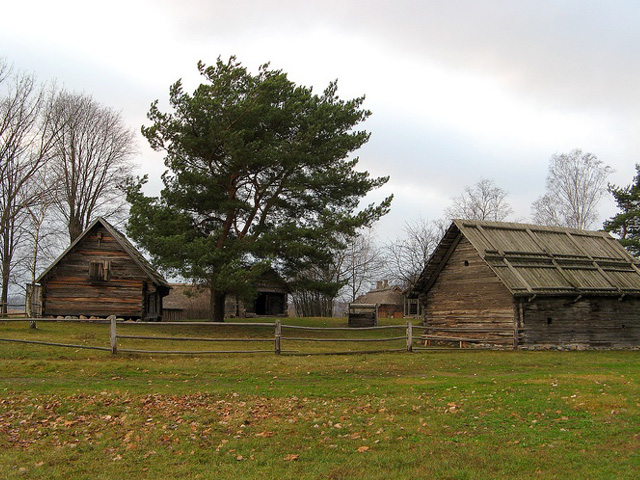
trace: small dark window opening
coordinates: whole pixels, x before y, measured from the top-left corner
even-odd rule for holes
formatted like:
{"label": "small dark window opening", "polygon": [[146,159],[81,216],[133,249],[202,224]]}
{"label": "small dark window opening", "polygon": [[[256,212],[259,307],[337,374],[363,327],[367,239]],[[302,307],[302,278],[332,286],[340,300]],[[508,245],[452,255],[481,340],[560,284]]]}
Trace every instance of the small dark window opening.
{"label": "small dark window opening", "polygon": [[546,324],[549,325],[553,324],[552,323],[552,318],[550,317],[549,316],[546,320]]}
{"label": "small dark window opening", "polygon": [[464,266],[467,267],[469,266],[469,261],[467,260],[464,261]]}
{"label": "small dark window opening", "polygon": [[89,264],[89,279],[93,281],[109,281],[110,277],[111,268],[110,270],[110,264],[109,260],[101,261],[92,260]]}
{"label": "small dark window opening", "polygon": [[411,315],[417,315],[418,313],[418,305],[417,301],[410,301],[409,305],[408,306],[408,314]]}
{"label": "small dark window opening", "polygon": [[621,327],[622,328],[624,329],[625,328],[625,324],[622,324]]}

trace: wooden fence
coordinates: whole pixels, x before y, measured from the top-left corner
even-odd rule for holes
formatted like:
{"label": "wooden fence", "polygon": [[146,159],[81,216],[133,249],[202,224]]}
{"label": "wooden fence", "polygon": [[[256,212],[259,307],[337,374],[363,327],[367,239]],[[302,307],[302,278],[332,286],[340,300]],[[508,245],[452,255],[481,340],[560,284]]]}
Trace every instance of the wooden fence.
{"label": "wooden fence", "polygon": [[[403,325],[394,325],[356,328],[348,327],[319,327],[284,325],[279,319],[272,323],[226,322],[217,323],[209,322],[132,322],[117,321],[114,315],[105,320],[22,318],[2,318],[0,322],[29,322],[31,328],[36,328],[39,322],[58,322],[106,324],[109,328],[109,346],[96,346],[60,343],[32,340],[0,338],[0,342],[12,342],[108,351],[115,355],[119,353],[155,354],[242,354],[263,353],[309,355],[318,354],[324,355],[393,352],[403,351],[412,352],[423,350],[433,350],[437,348],[425,348],[413,344],[424,341],[414,335],[414,330],[424,331],[426,327],[416,326],[409,320]],[[172,326],[188,327],[190,326],[224,328],[230,327],[249,328],[259,328],[274,332],[262,338],[209,337],[181,336],[132,335],[120,333],[123,325],[127,327],[145,326],[153,328]],[[271,348],[239,350],[150,350],[123,348],[119,345],[119,339],[190,342],[255,342],[265,344],[271,343]],[[390,348],[374,350],[351,350],[347,351],[309,352],[285,349],[286,343],[293,342],[297,344],[325,342],[329,342],[334,345],[349,342],[359,344],[374,342],[382,343],[402,341],[402,348]],[[403,330],[401,335],[367,338],[351,338],[347,336],[335,337],[323,337],[322,333],[377,331]],[[302,332],[318,336],[302,336]]]}

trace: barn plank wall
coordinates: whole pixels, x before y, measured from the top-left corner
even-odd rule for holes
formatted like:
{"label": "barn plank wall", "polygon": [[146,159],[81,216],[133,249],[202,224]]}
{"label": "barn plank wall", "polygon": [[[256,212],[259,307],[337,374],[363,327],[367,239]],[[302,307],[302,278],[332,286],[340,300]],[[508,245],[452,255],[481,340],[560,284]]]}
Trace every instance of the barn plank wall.
{"label": "barn plank wall", "polygon": [[605,347],[627,347],[640,345],[640,318],[637,313],[640,309],[640,299],[635,297],[626,297],[620,301],[618,297],[584,297],[576,301],[575,297],[542,298],[538,297],[531,302],[523,301],[523,317],[521,334],[521,343],[526,345],[551,344],[600,346]]}
{"label": "barn plank wall", "polygon": [[[126,318],[139,318],[143,313],[142,297],[143,285],[147,279],[146,275],[104,226],[98,224],[56,265],[43,286],[43,314],[47,316],[70,315],[98,316],[102,317],[114,314]],[[111,275],[108,281],[101,282],[89,280],[89,264],[91,260],[110,260]],[[150,289],[156,288],[149,284]]]}
{"label": "barn plank wall", "polygon": [[433,337],[469,339],[483,339],[490,343],[513,345],[514,319],[514,302],[510,293],[484,261],[466,238],[462,238],[433,285],[423,299],[425,306],[425,326],[432,327],[425,338]]}

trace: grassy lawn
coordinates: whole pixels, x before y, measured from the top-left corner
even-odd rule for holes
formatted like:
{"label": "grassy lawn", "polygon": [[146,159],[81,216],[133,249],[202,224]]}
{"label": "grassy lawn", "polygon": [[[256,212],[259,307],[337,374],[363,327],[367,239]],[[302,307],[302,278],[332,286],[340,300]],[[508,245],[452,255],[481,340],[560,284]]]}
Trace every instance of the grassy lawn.
{"label": "grassy lawn", "polygon": [[[485,351],[406,352],[339,356],[276,356],[272,354],[216,354],[195,356],[124,354],[114,356],[102,351],[0,342],[0,478],[52,479],[177,478],[191,479],[250,478],[484,479],[489,478],[640,478],[640,351],[535,352]],[[109,346],[107,325],[39,324],[38,331],[29,330],[26,324],[0,323],[0,338],[21,338],[66,343]],[[125,326],[118,333],[152,335],[211,336],[211,327]],[[121,339],[123,348],[185,349],[185,343]],[[214,335],[268,337],[274,333],[228,327]],[[302,325],[344,325],[345,321],[330,319],[298,320],[286,320]],[[291,342],[282,347],[315,352],[329,347]],[[187,347],[205,350],[224,345],[213,342],[197,342]],[[356,338],[374,337],[378,332],[355,332]],[[402,340],[382,348],[403,348]],[[272,348],[271,342],[248,348]],[[245,343],[223,348],[246,349]],[[320,334],[296,331],[295,336]],[[383,335],[403,335],[398,329]],[[341,351],[354,345],[339,345]],[[371,349],[382,347],[371,341]]]}

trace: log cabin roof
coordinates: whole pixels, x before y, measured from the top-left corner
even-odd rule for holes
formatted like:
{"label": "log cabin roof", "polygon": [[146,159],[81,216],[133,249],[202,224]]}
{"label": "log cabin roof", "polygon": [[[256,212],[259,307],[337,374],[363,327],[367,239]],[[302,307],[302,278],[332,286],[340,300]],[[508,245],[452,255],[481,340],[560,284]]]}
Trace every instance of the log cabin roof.
{"label": "log cabin roof", "polygon": [[589,231],[559,227],[455,219],[428,261],[414,290],[418,293],[425,293],[431,288],[440,272],[462,238],[466,238],[503,283],[514,296],[554,295],[621,295],[631,294],[640,295],[640,262],[628,253],[615,238],[603,231]]}
{"label": "log cabin roof", "polygon": [[98,224],[102,225],[114,238],[118,243],[154,284],[165,288],[168,293],[170,287],[168,283],[160,273],[152,267],[148,260],[136,249],[126,237],[102,217],[99,217],[91,223],[79,237],[39,276],[36,282],[40,283],[54,268],[77,244],[81,242],[86,235]]}

